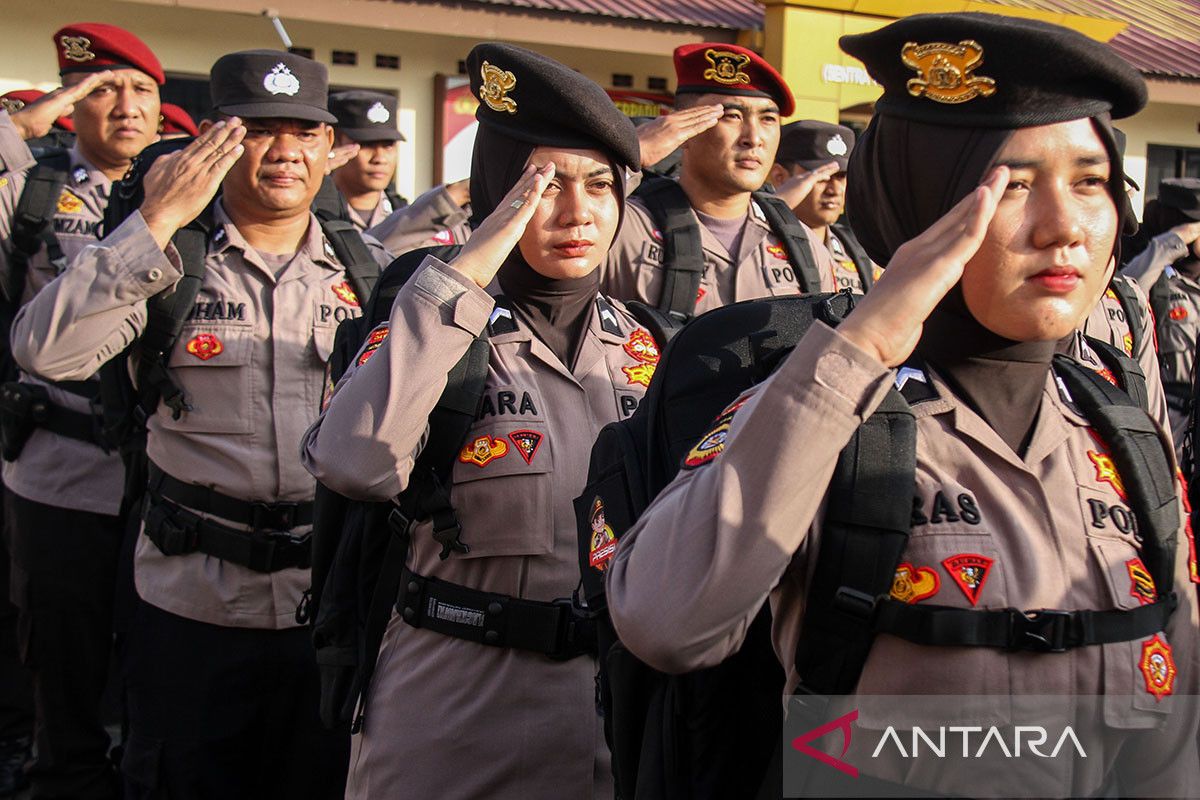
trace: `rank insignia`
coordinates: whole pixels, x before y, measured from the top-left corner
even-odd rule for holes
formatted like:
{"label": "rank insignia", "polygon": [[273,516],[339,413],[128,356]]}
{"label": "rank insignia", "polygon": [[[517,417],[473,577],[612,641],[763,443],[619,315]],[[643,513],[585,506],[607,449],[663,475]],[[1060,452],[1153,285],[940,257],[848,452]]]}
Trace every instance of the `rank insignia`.
{"label": "rank insignia", "polygon": [[600,497],[596,497],[593,503],[590,518],[591,535],[589,553],[589,565],[598,571],[604,571],[616,550],[617,540],[612,528],[606,522],[603,503]]}
{"label": "rank insignia", "polygon": [[81,36],[69,36],[65,35],[60,37],[60,43],[63,49],[63,55],[65,59],[81,63],[87,62],[96,59],[96,54],[90,50],[91,42],[89,38]]}
{"label": "rank insignia", "polygon": [[634,385],[648,386],[655,371],[660,355],[658,347],[652,336],[642,329],[638,329],[632,332],[628,340],[623,346],[623,350],[638,363],[632,366],[621,367],[629,384]]}
{"label": "rank insignia", "polygon": [[1151,639],[1143,642],[1141,659],[1139,665],[1145,681],[1146,691],[1151,694],[1160,702],[1163,697],[1173,693],[1173,685],[1177,671],[1170,645],[1157,634]]}
{"label": "rank insignia", "polygon": [[81,199],[71,192],[64,189],[58,199],[56,208],[58,213],[69,214],[73,214],[80,213],[83,209],[83,203]]}
{"label": "rank insignia", "polygon": [[994,562],[991,558],[976,554],[958,554],[945,559],[941,563],[958,586],[973,606],[977,604],[982,591],[990,574],[990,570]]}
{"label": "rank insignia", "polygon": [[[1087,453],[1095,468],[1097,482],[1107,483],[1124,502],[1128,499],[1122,480],[1110,455],[1101,449],[1094,451],[1089,449]],[[1090,433],[1100,447],[1103,448],[1103,442],[1095,432],[1089,429]]]}
{"label": "rank insignia", "polygon": [[1152,604],[1155,600],[1157,595],[1156,588],[1152,577],[1140,558],[1133,558],[1125,563],[1131,581],[1130,592],[1131,596],[1138,600],[1140,605]]}
{"label": "rank insignia", "polygon": [[1174,306],[1169,309],[1169,318],[1174,321],[1180,321],[1185,319],[1189,316],[1186,308],[1182,306]]}
{"label": "rank insignia", "polygon": [[371,332],[366,342],[362,351],[357,360],[357,364],[361,366],[369,360],[386,339],[389,333],[389,326],[382,325]]}
{"label": "rank insignia", "polygon": [[891,597],[906,603],[913,604],[936,594],[940,588],[940,580],[935,570],[928,567],[915,567],[909,563],[901,563],[896,570],[893,585],[890,593]]}
{"label": "rank insignia", "polygon": [[508,92],[515,88],[517,81],[514,74],[494,66],[485,60],[481,66],[482,85],[479,90],[480,98],[494,111],[515,114],[517,110],[517,104],[515,100],[507,96]]}
{"label": "rank insignia", "polygon": [[209,333],[199,333],[186,343],[186,351],[200,360],[205,361],[222,353],[224,349],[223,344],[217,335]]}
{"label": "rank insignia", "polygon": [[345,303],[357,307],[360,305],[359,300],[348,281],[344,281],[331,287],[331,288],[336,297]]}
{"label": "rank insignia", "polygon": [[705,57],[711,66],[704,71],[702,78],[726,85],[737,85],[751,83],[751,78],[741,69],[751,62],[751,58],[746,54],[720,50],[708,49],[705,53]]}
{"label": "rank insignia", "polygon": [[787,252],[783,246],[779,244],[771,244],[766,247],[767,252],[776,258],[782,260],[787,260],[788,258]]}
{"label": "rank insignia", "polygon": [[386,107],[381,102],[377,102],[368,109],[366,116],[369,121],[378,124],[383,124],[388,122],[391,117],[390,113]]}
{"label": "rank insignia", "polygon": [[527,464],[531,463],[543,439],[543,435],[535,431],[527,430],[520,430],[509,433],[508,437],[516,447],[517,452]]}
{"label": "rank insignia", "polygon": [[684,460],[683,469],[693,469],[708,463],[713,460],[723,452],[732,420],[736,412],[747,400],[742,399],[725,409],[716,419],[713,426],[688,453]]}
{"label": "rank insignia", "polygon": [[936,102],[948,104],[957,104],[969,101],[977,97],[990,97],[996,90],[994,79],[971,74],[983,62],[983,49],[976,41],[964,40],[957,44],[943,43],[932,43],[920,45],[913,42],[906,43],[901,50],[901,58],[904,64],[918,73],[918,77],[910,79],[906,84],[909,94],[915,97],[925,97]]}
{"label": "rank insignia", "polygon": [[508,452],[508,445],[501,439],[485,436],[476,437],[473,442],[464,447],[459,455],[459,461],[468,464],[473,464],[478,467],[482,468],[492,461],[504,457]]}

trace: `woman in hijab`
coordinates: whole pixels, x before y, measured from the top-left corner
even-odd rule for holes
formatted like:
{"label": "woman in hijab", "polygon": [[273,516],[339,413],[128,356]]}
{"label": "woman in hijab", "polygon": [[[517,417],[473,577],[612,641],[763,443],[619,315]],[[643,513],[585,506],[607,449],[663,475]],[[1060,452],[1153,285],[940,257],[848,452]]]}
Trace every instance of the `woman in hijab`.
{"label": "woman in hijab", "polygon": [[[874,498],[830,495],[838,453],[896,385],[916,416],[916,474],[910,528],[889,594],[835,599],[833,615],[866,626],[871,644],[858,680],[824,693],[856,695],[827,709],[808,695],[796,745],[783,753],[837,778],[843,768],[922,792],[950,795],[1090,795],[1103,789],[1117,767],[1136,767],[1122,794],[1182,796],[1197,784],[1196,719],[1185,704],[1198,687],[1194,564],[1179,516],[1136,530],[1131,524],[1135,476],[1118,472],[1111,447],[1082,414],[1051,368],[1055,351],[1095,305],[1113,270],[1117,237],[1128,210],[1109,119],[1136,113],[1147,97],[1141,77],[1103,45],[1056,25],[985,14],[916,15],[840,42],[883,87],[883,95],[849,165],[851,223],[871,259],[888,267],[876,286],[836,330],[816,322],[773,376],[741,397],[724,416],[725,445],[696,455],[622,539],[608,571],[607,598],[616,631],[633,654],[672,673],[717,664],[737,649],[763,599],[772,600],[774,646],[788,673],[787,692],[812,693],[816,673],[854,655],[798,652],[808,593],[827,574],[817,560],[830,517]],[[969,726],[1038,724],[1020,695],[1065,695],[1089,756],[1033,768],[1043,784],[1022,783],[1029,757],[956,760],[958,737],[946,758],[905,758],[914,725]],[[1149,433],[1147,452],[1166,486],[1173,466],[1166,440],[1141,410],[1124,406],[1119,413]],[[868,695],[921,695],[889,717],[867,711]],[[887,474],[864,443],[855,463]],[[899,729],[900,751],[880,738],[888,724]],[[818,748],[825,765],[803,754]],[[1177,497],[1160,507],[1179,513]]]}
{"label": "woman in hijab", "polygon": [[452,469],[450,492],[461,541],[442,554],[429,520],[415,526],[400,596],[384,638],[366,701],[362,732],[353,739],[348,798],[595,798],[611,796],[611,774],[595,697],[596,663],[586,642],[568,620],[579,573],[573,497],[585,483],[591,445],[603,425],[633,413],[659,356],[654,341],[619,304],[598,295],[599,271],[623,213],[627,177],[640,161],[635,130],[598,85],[549,59],[511,45],[477,45],[468,58],[473,90],[480,102],[470,187],[476,227],[467,244],[447,263],[429,255],[397,296],[388,325],[377,329],[304,441],[304,463],[318,479],[338,492],[358,499],[387,500],[405,489],[427,434],[427,420],[447,382],[447,373],[487,328],[488,376],[479,411]]}

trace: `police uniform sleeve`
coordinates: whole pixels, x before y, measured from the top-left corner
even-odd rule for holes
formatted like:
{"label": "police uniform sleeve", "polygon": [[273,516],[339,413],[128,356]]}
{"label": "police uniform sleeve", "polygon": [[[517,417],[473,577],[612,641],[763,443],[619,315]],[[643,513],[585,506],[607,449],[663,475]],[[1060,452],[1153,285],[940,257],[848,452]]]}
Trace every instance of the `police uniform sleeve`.
{"label": "police uniform sleeve", "polygon": [[19,311],[12,328],[13,357],[26,370],[52,380],[83,380],[94,374],[99,367],[126,348],[142,332],[146,317],[146,299],[172,286],[182,277],[181,262],[172,244],[165,253],[158,246],[138,211],[101,242],[84,248],[61,275],[56,278]]}
{"label": "police uniform sleeve", "polygon": [[4,242],[5,251],[3,268],[7,272],[7,253],[11,245],[10,239],[13,227],[13,219],[19,199],[25,185],[26,171],[35,164],[35,160],[29,148],[20,135],[7,112],[0,111],[0,241]]}
{"label": "police uniform sleeve", "polygon": [[403,286],[395,300],[387,326],[376,329],[337,386],[325,410],[304,436],[301,457],[306,469],[329,488],[354,499],[384,501],[403,491],[425,435],[427,419],[445,388],[448,373],[484,328],[495,304],[491,296],[451,266],[428,256],[414,277]]}
{"label": "police uniform sleeve", "polygon": [[[656,229],[648,211],[634,197],[627,202],[623,219],[606,259],[601,266],[601,292],[607,296],[623,301],[640,301],[656,305],[658,298],[645,298],[639,288],[638,271],[644,258],[648,257],[649,250],[655,246],[661,248],[661,242],[654,239],[653,233]],[[661,254],[659,260],[661,266]]]}
{"label": "police uniform sleeve", "polygon": [[1187,254],[1189,248],[1174,231],[1167,231],[1152,238],[1146,248],[1122,267],[1121,273],[1135,282],[1145,293],[1149,293],[1167,266]]}
{"label": "police uniform sleeve", "polygon": [[607,598],[615,628],[628,649],[655,668],[678,673],[718,663],[739,647],[749,624],[806,539],[825,496],[839,452],[886,395],[893,373],[829,327],[816,323],[775,375],[749,394],[733,414],[722,452],[688,459],[679,475],[654,501],[619,544],[607,578]]}
{"label": "police uniform sleeve", "polygon": [[399,255],[421,246],[441,231],[456,227],[467,220],[468,213],[455,203],[444,186],[437,186],[419,196],[408,206],[398,209],[377,225],[366,232],[380,241],[389,252]]}

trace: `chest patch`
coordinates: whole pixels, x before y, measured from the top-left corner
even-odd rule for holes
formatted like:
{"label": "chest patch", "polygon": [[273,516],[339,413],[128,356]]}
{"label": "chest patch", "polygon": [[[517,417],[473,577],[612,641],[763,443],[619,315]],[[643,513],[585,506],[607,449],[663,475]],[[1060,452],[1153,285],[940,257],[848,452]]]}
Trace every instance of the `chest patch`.
{"label": "chest patch", "polygon": [[543,440],[543,435],[539,432],[528,430],[519,430],[511,433],[507,436],[514,444],[518,453],[527,464],[531,464]]}
{"label": "chest patch", "polygon": [[1120,476],[1117,471],[1114,461],[1104,448],[1103,443],[1094,431],[1088,430],[1098,445],[1098,450],[1088,450],[1087,454],[1094,467],[1096,481],[1100,483],[1106,483],[1115,491],[1122,501],[1127,501],[1126,491]]}
{"label": "chest patch", "polygon": [[210,333],[199,333],[186,343],[185,347],[187,352],[202,361],[206,361],[222,353],[224,349],[223,343],[217,335]]}
{"label": "chest patch", "polygon": [[652,336],[644,330],[639,329],[632,332],[627,342],[623,344],[622,349],[635,361],[635,365],[622,367],[622,371],[625,375],[629,384],[647,387],[654,374],[660,355],[658,347]]}
{"label": "chest patch", "polygon": [[338,299],[347,304],[356,307],[360,306],[359,300],[348,281],[342,281],[341,283],[333,285],[331,289],[333,293]]}
{"label": "chest patch", "polygon": [[84,207],[82,200],[74,194],[68,190],[64,189],[58,198],[56,209],[58,213],[71,214],[76,214],[82,212]]}
{"label": "chest patch", "polygon": [[463,448],[459,456],[459,462],[474,465],[481,468],[495,460],[505,457],[509,449],[507,443],[500,439],[487,436],[480,436]]}
{"label": "chest patch", "polygon": [[590,527],[591,533],[589,545],[589,565],[598,571],[604,571],[616,550],[617,540],[611,526],[607,524],[603,503],[600,497],[595,497],[590,514]]}
{"label": "chest patch", "polygon": [[940,588],[940,578],[934,569],[927,567],[916,567],[909,563],[901,563],[896,570],[893,585],[890,593],[891,597],[906,603],[912,604],[936,594]]}
{"label": "chest patch", "polygon": [[1156,702],[1173,693],[1173,686],[1177,671],[1170,645],[1157,634],[1142,644],[1142,653],[1139,666],[1144,678],[1146,691],[1155,697]]}
{"label": "chest patch", "polygon": [[962,591],[973,607],[977,604],[980,596],[988,578],[994,561],[990,558],[977,554],[966,553],[953,555],[943,560],[942,565]]}

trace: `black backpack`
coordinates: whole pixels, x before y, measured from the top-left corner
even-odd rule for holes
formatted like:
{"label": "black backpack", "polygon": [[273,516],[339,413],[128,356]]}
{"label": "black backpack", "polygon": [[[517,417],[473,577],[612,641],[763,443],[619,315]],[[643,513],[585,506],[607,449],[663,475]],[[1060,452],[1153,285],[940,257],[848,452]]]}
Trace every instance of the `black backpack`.
{"label": "black backpack", "polygon": [[[765,796],[777,795],[784,674],[770,642],[770,614],[765,604],[752,623],[740,651],[715,667],[673,677],[656,671],[632,655],[617,638],[607,616],[602,559],[596,559],[597,543],[607,555],[676,472],[690,448],[711,428],[713,419],[741,392],[769,376],[815,319],[835,325],[852,307],[852,295],[843,293],[749,301],[717,309],[692,321],[666,348],[645,398],[631,418],[604,427],[592,451],[587,487],[576,502],[583,595],[597,619],[601,669],[600,696],[619,798],[643,800],[753,797],[765,786]],[[814,696],[853,692],[875,635],[881,631],[920,640],[926,610],[887,599],[910,531],[917,428],[910,406],[927,398],[927,383],[908,379],[901,390],[893,389],[841,453],[832,479],[814,584],[810,589],[795,666],[805,680],[797,693]],[[1056,357],[1054,370],[1112,451],[1146,540],[1144,559],[1160,590],[1160,602],[1135,612],[1090,612],[1098,636],[1133,638],[1161,629],[1173,607],[1173,562],[1177,520],[1171,467],[1153,423],[1127,396],[1098,374],[1064,357]],[[975,644],[1049,650],[1084,643],[1067,635],[1063,617],[1030,618],[1017,611],[951,612],[956,633]],[[592,522],[598,502],[609,530],[599,543],[593,537]],[[1013,638],[996,639],[980,632],[1001,629]]]}
{"label": "black backpack", "polygon": [[[635,190],[634,195],[642,201],[663,236],[663,289],[657,305],[658,310],[684,322],[694,316],[697,295],[705,269],[705,265],[699,221],[685,193],[675,180],[652,175]],[[764,215],[772,231],[781,240],[804,293],[820,292],[821,276],[813,258],[806,232],[786,203],[769,192],[753,192],[752,198]]]}

